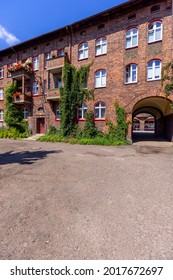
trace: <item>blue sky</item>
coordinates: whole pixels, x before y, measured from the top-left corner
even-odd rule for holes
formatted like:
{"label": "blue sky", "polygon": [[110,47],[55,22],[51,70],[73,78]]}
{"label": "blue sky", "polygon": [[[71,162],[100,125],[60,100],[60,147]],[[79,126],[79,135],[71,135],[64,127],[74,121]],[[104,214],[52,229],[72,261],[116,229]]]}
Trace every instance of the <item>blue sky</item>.
{"label": "blue sky", "polygon": [[27,1],[21,0],[8,0],[8,5],[6,0],[2,0],[0,7],[1,14],[0,19],[0,50],[4,49],[40,35],[54,30],[79,20],[115,6],[122,3],[127,2],[127,0],[88,0],[84,1],[80,0],[67,0],[63,1],[57,0],[51,0],[47,2],[40,0],[31,0]]}

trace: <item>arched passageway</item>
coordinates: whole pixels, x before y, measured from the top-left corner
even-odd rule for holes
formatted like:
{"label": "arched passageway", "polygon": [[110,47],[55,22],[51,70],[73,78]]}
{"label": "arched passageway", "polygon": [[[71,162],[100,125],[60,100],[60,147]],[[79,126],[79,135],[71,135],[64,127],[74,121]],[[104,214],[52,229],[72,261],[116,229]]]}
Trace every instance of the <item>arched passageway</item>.
{"label": "arched passageway", "polygon": [[148,113],[140,113],[136,115],[133,118],[133,132],[137,131],[141,132],[142,131],[146,131],[146,132],[148,131],[155,132],[155,117],[152,115]]}
{"label": "arched passageway", "polygon": [[147,140],[147,138],[153,140],[157,140],[165,138],[169,141],[173,141],[173,111],[171,108],[171,101],[168,99],[161,97],[149,97],[143,99],[136,103],[133,109],[133,117],[132,115],[133,120],[132,137],[133,141],[138,140]]}

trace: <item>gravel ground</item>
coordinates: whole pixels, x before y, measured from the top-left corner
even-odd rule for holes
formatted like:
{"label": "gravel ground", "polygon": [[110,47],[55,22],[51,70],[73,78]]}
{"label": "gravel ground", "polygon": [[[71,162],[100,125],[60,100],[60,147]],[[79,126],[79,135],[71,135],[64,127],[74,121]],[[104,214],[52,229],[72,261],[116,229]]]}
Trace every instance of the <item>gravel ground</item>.
{"label": "gravel ground", "polygon": [[137,145],[118,147],[83,146],[58,143],[41,143],[33,141],[0,140],[0,259],[142,259],[173,259],[173,147],[164,147]]}

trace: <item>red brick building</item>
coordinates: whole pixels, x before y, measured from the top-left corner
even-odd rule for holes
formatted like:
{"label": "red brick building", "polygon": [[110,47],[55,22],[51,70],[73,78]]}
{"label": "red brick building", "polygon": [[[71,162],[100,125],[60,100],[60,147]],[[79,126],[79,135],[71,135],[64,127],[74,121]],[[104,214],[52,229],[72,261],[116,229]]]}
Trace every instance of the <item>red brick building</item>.
{"label": "red brick building", "polygon": [[[0,125],[3,125],[4,103],[4,89],[7,83],[15,79],[19,86],[19,93],[14,97],[14,101],[24,111],[24,117],[28,119],[30,127],[33,133],[44,133],[51,124],[59,128],[60,123],[59,106],[59,88],[62,84],[62,73],[65,59],[77,67],[92,63],[87,84],[88,88],[94,88],[94,100],[82,105],[78,112],[78,121],[84,123],[86,110],[94,110],[96,125],[101,129],[106,130],[105,119],[115,120],[115,114],[114,105],[116,100],[126,109],[127,120],[132,121],[137,114],[147,113],[152,115],[155,120],[155,132],[173,142],[173,113],[170,104],[173,99],[173,93],[166,99],[163,87],[161,85],[161,68],[173,59],[173,32],[172,1],[166,0],[132,0],[98,14],[19,44],[4,50],[0,51]],[[22,68],[10,73],[7,69],[14,63],[25,63],[29,58],[32,63],[34,75]],[[132,125],[129,125],[128,138],[132,138]]]}

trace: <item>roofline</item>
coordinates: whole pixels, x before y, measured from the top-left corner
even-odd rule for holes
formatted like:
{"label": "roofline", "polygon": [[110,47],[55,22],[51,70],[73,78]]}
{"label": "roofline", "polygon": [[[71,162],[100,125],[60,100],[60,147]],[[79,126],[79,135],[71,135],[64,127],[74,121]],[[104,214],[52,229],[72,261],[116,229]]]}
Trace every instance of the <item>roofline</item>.
{"label": "roofline", "polygon": [[55,36],[56,38],[57,33],[61,33],[66,32],[64,33],[68,34],[70,29],[75,28],[81,28],[82,24],[84,25],[88,22],[95,20],[95,21],[101,18],[101,17],[105,17],[111,14],[113,14],[121,11],[122,10],[130,8],[135,5],[143,3],[143,1],[146,5],[148,1],[144,0],[130,0],[123,3],[108,9],[101,12],[88,17],[67,25],[59,28],[57,29],[30,39],[22,42],[18,44],[7,48],[0,51],[0,56],[6,55],[10,53],[10,54],[16,51],[18,51],[25,47],[27,48],[29,44],[32,45],[36,44],[38,42],[47,42],[50,36],[52,40]]}

